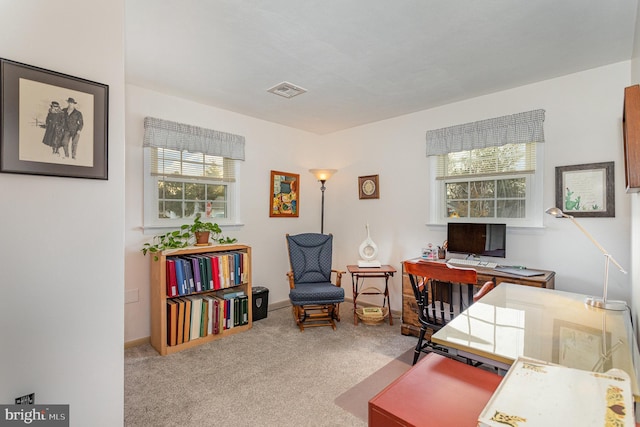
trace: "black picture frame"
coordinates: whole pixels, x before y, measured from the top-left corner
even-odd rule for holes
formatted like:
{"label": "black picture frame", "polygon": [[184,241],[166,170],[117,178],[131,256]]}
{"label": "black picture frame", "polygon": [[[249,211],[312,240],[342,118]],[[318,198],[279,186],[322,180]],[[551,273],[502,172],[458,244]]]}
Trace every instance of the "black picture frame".
{"label": "black picture frame", "polygon": [[602,162],[598,163],[564,166],[556,167],[556,206],[568,215],[576,217],[615,217],[615,211],[614,162]]}
{"label": "black picture frame", "polygon": [[[5,59],[0,58],[0,172],[9,173],[108,180],[108,85]],[[65,110],[72,102],[83,120],[74,120],[75,125],[67,125]],[[75,134],[73,129],[82,121],[81,131]],[[74,149],[74,133],[77,137]],[[59,115],[58,109],[63,112],[63,116]],[[63,138],[66,130],[68,138]]]}

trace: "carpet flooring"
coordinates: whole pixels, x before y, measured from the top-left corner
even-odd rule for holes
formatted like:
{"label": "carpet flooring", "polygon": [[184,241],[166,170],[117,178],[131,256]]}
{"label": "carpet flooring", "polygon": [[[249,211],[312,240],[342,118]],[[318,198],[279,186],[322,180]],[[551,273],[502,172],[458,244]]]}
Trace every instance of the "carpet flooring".
{"label": "carpet flooring", "polygon": [[347,411],[353,414],[364,421],[368,421],[368,401],[412,367],[414,349],[412,348],[387,364],[347,391],[336,398],[335,403]]}
{"label": "carpet flooring", "polygon": [[406,355],[416,345],[416,338],[400,334],[400,316],[395,317],[394,325],[353,325],[353,305],[347,302],[341,305],[342,320],[335,331],[328,327],[310,328],[301,333],[296,326],[289,308],[270,311],[267,318],[254,322],[251,330],[208,343],[168,356],[161,356],[148,344],[125,349],[125,426],[366,426],[366,401],[404,372]]}

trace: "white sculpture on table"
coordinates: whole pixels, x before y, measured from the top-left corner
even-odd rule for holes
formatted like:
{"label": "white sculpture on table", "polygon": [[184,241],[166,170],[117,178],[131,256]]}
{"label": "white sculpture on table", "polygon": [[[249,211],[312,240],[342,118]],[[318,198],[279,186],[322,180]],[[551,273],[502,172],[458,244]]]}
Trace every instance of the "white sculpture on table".
{"label": "white sculpture on table", "polygon": [[370,238],[369,226],[368,222],[365,226],[367,233],[367,237],[362,243],[359,248],[359,254],[361,258],[358,262],[358,267],[381,267],[381,263],[376,259],[378,254],[378,248],[374,241]]}

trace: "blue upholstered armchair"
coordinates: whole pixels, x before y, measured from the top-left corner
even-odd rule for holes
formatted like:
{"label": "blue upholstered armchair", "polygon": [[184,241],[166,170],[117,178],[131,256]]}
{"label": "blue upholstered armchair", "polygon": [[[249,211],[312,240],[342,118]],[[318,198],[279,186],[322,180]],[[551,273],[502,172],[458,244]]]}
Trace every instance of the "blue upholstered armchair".
{"label": "blue upholstered armchair", "polygon": [[[292,304],[294,317],[302,332],[305,326],[331,326],[335,331],[336,327],[335,320],[340,320],[339,313],[339,304],[344,301],[344,291],[341,287],[341,278],[344,271],[335,270],[331,268],[332,260],[332,246],[333,236],[329,234],[306,233],[295,235],[286,235],[291,271],[287,273],[291,290],[289,296]],[[330,279],[335,272],[335,283]]]}

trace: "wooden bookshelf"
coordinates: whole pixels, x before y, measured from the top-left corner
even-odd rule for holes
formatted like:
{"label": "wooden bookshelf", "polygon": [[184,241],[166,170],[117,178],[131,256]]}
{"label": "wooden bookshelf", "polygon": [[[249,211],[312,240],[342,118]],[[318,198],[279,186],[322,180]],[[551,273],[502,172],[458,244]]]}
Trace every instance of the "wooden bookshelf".
{"label": "wooden bookshelf", "polygon": [[[249,330],[252,326],[252,298],[251,271],[251,247],[245,245],[234,244],[230,245],[194,246],[182,249],[164,251],[157,254],[151,254],[151,345],[162,355],[168,355],[234,334]],[[220,295],[222,291],[230,290],[243,291],[248,298],[248,323],[221,331],[219,334],[212,334],[171,346],[167,342],[167,300],[172,299],[167,296],[166,285],[166,263],[167,257],[175,257],[198,254],[221,254],[227,252],[243,252],[247,254],[245,269],[245,280],[241,283],[232,287],[219,290],[210,290],[199,292],[189,293],[179,297],[194,295]]]}

